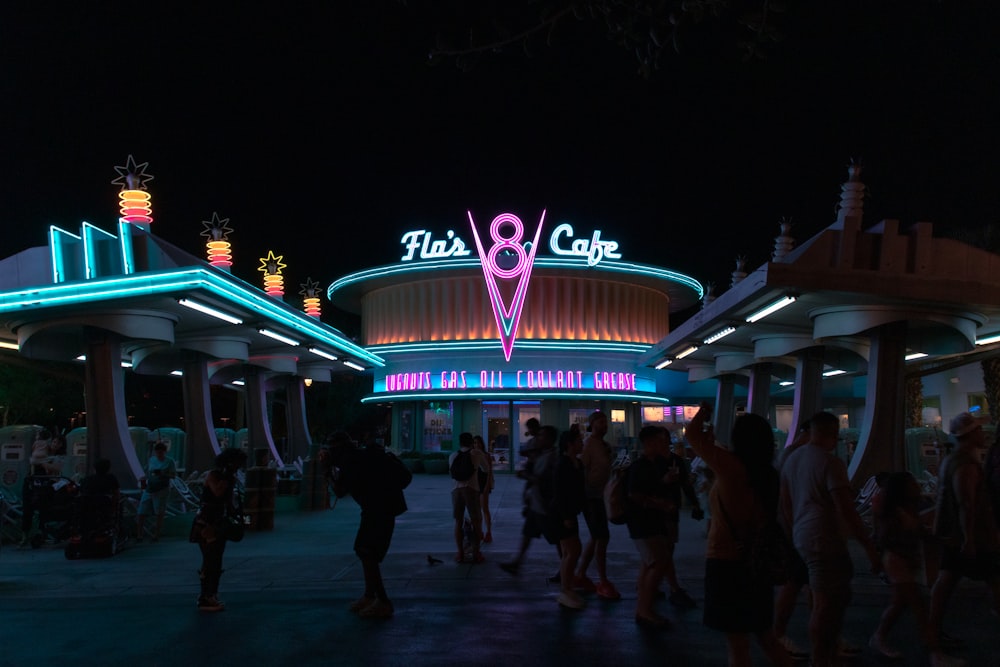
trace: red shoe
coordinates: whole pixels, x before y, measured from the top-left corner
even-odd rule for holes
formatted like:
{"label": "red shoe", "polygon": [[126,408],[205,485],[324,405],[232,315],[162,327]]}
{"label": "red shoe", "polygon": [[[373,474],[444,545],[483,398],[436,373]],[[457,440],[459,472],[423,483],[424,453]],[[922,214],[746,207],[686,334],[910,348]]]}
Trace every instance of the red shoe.
{"label": "red shoe", "polygon": [[599,583],[596,587],[596,592],[599,597],[610,600],[617,600],[621,599],[621,595],[611,582],[606,581]]}
{"label": "red shoe", "polygon": [[573,584],[573,588],[584,593],[594,593],[598,591],[598,589],[594,582],[584,575],[574,577]]}

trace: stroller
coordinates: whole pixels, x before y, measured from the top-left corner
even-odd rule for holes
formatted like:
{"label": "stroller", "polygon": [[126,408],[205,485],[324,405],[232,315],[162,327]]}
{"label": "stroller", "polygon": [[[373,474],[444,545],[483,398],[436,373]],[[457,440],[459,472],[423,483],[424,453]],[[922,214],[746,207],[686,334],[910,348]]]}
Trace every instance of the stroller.
{"label": "stroller", "polygon": [[31,539],[31,547],[38,548],[47,542],[60,542],[69,538],[72,531],[71,525],[74,514],[75,501],[80,490],[73,480],[60,476],[32,475],[25,478],[22,489],[22,511],[26,527],[30,530],[30,522],[33,518],[34,513],[38,511],[38,531]]}
{"label": "stroller", "polygon": [[83,558],[108,557],[115,555],[120,549],[124,541],[122,530],[120,506],[118,494],[81,494],[77,496],[69,541],[65,548],[65,558],[72,560]]}

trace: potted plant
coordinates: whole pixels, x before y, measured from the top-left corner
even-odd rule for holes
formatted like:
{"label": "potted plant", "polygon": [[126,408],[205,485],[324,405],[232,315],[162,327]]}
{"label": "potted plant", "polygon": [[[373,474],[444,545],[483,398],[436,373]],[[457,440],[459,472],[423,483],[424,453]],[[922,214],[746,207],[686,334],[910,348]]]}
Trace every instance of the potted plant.
{"label": "potted plant", "polygon": [[450,453],[448,452],[434,451],[436,452],[427,452],[423,454],[423,464],[425,472],[432,474],[445,474],[448,470],[448,460]]}
{"label": "potted plant", "polygon": [[407,450],[399,453],[398,457],[410,471],[412,473],[423,472],[422,454],[418,451],[414,450]]}

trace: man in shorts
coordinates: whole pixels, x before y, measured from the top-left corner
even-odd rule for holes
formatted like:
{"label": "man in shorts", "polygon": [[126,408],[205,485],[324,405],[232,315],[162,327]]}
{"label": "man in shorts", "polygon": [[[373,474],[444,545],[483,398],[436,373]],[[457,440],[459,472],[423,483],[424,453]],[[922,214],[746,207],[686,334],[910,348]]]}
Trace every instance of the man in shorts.
{"label": "man in shorts", "polygon": [[933,645],[954,644],[954,640],[944,634],[941,629],[945,609],[958,583],[963,577],[986,582],[991,591],[994,611],[1000,616],[1000,548],[997,537],[997,524],[993,514],[980,457],[982,449],[986,447],[986,437],[981,425],[969,412],[963,412],[951,420],[949,429],[958,446],[943,462],[939,476],[935,534],[943,543],[939,574],[932,588],[929,621],[934,638]]}
{"label": "man in shorts", "polygon": [[840,635],[846,610],[851,598],[850,584],[854,569],[847,548],[847,537],[854,537],[865,549],[873,572],[881,571],[881,561],[866,527],[857,513],[844,462],[834,455],[839,435],[839,419],[831,413],[821,411],[810,419],[810,441],[786,457],[781,472],[781,503],[784,525],[791,526],[793,544],[807,566],[809,584],[813,597],[809,626],[813,665],[823,667],[836,664],[838,651],[837,641]]}
{"label": "man in shorts", "polygon": [[155,529],[151,541],[155,542],[159,539],[166,510],[172,481],[176,476],[176,465],[174,460],[166,455],[168,445],[162,440],[155,443],[153,450],[153,455],[149,460],[145,473],[143,491],[137,513],[137,542],[142,542],[145,536],[144,529],[145,517],[152,514],[156,517]]}
{"label": "man in shorts", "polygon": [[[607,414],[596,410],[588,418],[588,433],[581,457],[585,474],[586,505],[584,511],[584,517],[590,536],[583,550],[574,582],[574,588],[586,592],[596,592],[600,598],[615,600],[620,599],[621,595],[607,577],[607,553],[610,535],[603,494],[611,473],[613,459],[610,445],[604,440],[608,427]],[[598,580],[596,586],[586,573],[592,559],[596,564]]]}

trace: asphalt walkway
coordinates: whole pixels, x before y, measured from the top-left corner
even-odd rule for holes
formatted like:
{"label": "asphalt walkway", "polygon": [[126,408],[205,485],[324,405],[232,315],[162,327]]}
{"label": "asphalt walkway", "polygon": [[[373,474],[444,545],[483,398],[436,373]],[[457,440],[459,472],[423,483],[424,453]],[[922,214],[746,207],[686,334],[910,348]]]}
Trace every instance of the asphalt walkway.
{"label": "asphalt walkway", "polygon": [[[372,665],[725,665],[724,637],[702,626],[700,609],[678,612],[663,601],[661,610],[676,622],[672,630],[659,633],[638,628],[633,620],[638,557],[624,527],[613,526],[608,570],[625,598],[614,603],[590,597],[588,608],[577,612],[560,609],[555,600],[559,587],[546,581],[558,568],[554,548],[536,540],[519,577],[511,577],[496,566],[516,551],[521,525],[521,480],[499,475],[493,496],[494,542],[483,547],[488,562],[478,565],[454,564],[449,492],[452,481],[447,475],[417,474],[406,494],[410,509],[400,520],[383,571],[397,613],[390,620],[362,620],[346,610],[363,589],[360,566],[351,549],[359,511],[351,499],[342,499],[332,511],[277,513],[273,532],[253,533],[227,548],[220,597],[228,603],[225,613],[209,614],[197,612],[199,549],[186,541],[187,518],[173,523],[171,533],[158,542],[131,545],[111,559],[67,561],[58,547],[22,550],[7,544],[0,551],[0,665],[132,666],[203,665]],[[969,641],[963,654],[972,666],[1000,665],[1000,635],[982,586],[962,585],[954,599],[948,631]],[[855,643],[865,644],[887,600],[888,588],[869,573],[855,577],[855,601],[847,616],[845,635]],[[682,582],[698,601],[703,594],[704,525],[684,517],[676,562]],[[903,665],[923,665],[912,619],[904,616],[892,640],[905,654]],[[789,634],[805,645],[805,602],[798,608]],[[850,665],[882,665],[868,649]],[[429,565],[429,554],[445,562]]]}

